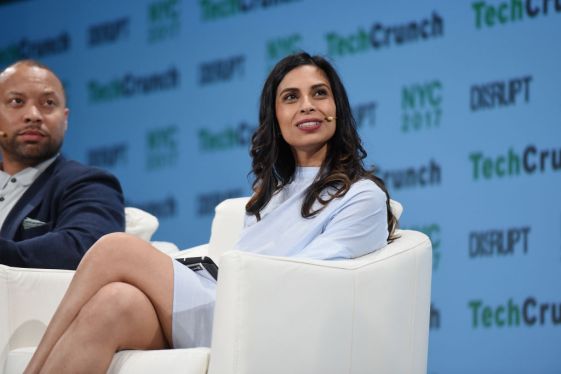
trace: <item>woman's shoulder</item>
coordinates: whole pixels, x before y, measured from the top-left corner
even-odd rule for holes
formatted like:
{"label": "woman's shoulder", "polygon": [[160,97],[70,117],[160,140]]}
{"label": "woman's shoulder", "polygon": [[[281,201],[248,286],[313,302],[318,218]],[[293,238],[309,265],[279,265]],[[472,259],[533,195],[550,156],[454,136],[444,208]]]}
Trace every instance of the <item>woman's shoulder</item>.
{"label": "woman's shoulder", "polygon": [[374,181],[370,179],[365,178],[359,180],[352,184],[347,194],[350,194],[350,196],[360,195],[367,196],[373,199],[379,200],[380,199],[384,201],[386,200],[386,194]]}
{"label": "woman's shoulder", "polygon": [[345,195],[333,201],[337,201],[332,208],[336,210],[349,206],[362,207],[361,209],[369,210],[376,209],[381,206],[385,206],[386,202],[386,194],[375,182],[369,179],[362,179],[353,183]]}

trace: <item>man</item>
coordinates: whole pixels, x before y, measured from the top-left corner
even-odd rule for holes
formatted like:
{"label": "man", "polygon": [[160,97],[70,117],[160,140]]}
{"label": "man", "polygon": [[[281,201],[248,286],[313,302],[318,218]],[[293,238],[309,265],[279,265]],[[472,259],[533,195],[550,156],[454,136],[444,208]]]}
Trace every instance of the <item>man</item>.
{"label": "man", "polygon": [[104,234],[124,230],[124,206],[121,186],[115,177],[101,170],[67,160],[59,154],[67,127],[68,110],[66,106],[64,89],[58,77],[47,67],[35,61],[23,60],[8,67],[0,73],[0,148],[2,159],[0,166],[0,264],[23,267],[75,269],[88,248]]}

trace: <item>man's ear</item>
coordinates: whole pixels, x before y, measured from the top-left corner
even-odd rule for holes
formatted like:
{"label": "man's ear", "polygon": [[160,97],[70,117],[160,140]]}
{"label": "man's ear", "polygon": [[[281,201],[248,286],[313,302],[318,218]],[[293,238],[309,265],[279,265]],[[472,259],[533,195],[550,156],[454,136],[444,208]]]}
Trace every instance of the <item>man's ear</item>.
{"label": "man's ear", "polygon": [[68,125],[68,121],[69,109],[67,108],[65,108],[65,116],[64,125],[65,125],[64,130],[66,133]]}

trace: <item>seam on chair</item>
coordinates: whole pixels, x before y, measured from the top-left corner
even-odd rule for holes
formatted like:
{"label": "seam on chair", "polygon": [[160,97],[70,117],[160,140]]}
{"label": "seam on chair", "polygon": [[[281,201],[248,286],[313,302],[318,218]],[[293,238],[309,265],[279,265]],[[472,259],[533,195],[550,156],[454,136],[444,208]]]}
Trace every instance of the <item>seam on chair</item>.
{"label": "seam on chair", "polygon": [[[6,360],[8,354],[13,348],[13,343],[12,345],[14,330],[15,332],[15,321],[14,314],[15,308],[13,300],[14,300],[13,282],[15,281],[12,276],[12,269],[8,269],[8,272],[6,277],[7,299],[8,297],[7,304],[8,324],[7,328],[8,328],[7,340],[6,344],[7,348],[6,353]],[[6,361],[3,364],[5,365]]]}
{"label": "seam on chair", "polygon": [[356,292],[357,274],[353,274],[352,280],[353,282],[352,294],[352,298],[353,302],[352,303],[351,336],[350,346],[349,359],[349,374],[352,374],[353,364],[354,344],[354,339],[356,324],[356,302],[357,304]]}
{"label": "seam on chair", "polygon": [[235,306],[234,310],[236,315],[233,316],[237,322],[234,338],[234,342],[233,361],[232,365],[234,370],[233,373],[238,373],[239,371],[238,364],[239,366],[240,344],[241,339],[240,335],[241,327],[244,324],[240,321],[242,314],[240,311],[241,305],[241,297],[240,293],[243,288],[241,285],[241,278],[239,274],[245,274],[241,269],[242,263],[240,256],[235,257],[238,266],[235,266],[236,272],[236,292],[237,298],[235,302]]}
{"label": "seam on chair", "polygon": [[20,274],[25,273],[51,274],[62,274],[74,272],[74,270],[62,269],[55,269],[33,268],[23,268],[13,267],[9,269],[8,270],[8,271]]}
{"label": "seam on chair", "polygon": [[416,354],[415,349],[415,336],[414,332],[416,331],[415,326],[417,318],[416,317],[417,308],[419,303],[419,282],[420,284],[419,275],[419,270],[420,264],[419,257],[420,257],[419,253],[415,253],[415,285],[414,292],[412,313],[410,322],[410,326],[411,332],[409,335],[410,339],[409,344],[409,350],[411,353],[409,361],[409,368],[408,372],[413,374],[413,364],[415,361]]}
{"label": "seam on chair", "polygon": [[[389,259],[407,252],[426,246],[428,242],[430,245],[430,241],[428,238],[413,246],[379,259],[373,260],[370,262],[350,267],[338,267],[335,260],[315,260],[318,261],[322,261],[323,263],[308,262],[304,259],[289,257],[283,257],[264,255],[240,251],[245,255],[265,258],[270,261],[278,261],[295,263],[324,268],[330,268],[345,271],[354,270],[364,268]],[[356,260],[357,258],[344,260],[345,261]]]}

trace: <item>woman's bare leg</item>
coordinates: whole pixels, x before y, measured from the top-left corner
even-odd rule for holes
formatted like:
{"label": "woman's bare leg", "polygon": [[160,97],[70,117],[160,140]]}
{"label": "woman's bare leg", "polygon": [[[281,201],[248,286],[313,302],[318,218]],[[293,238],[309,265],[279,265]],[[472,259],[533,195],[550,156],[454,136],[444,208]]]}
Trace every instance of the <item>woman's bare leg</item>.
{"label": "woman's bare leg", "polygon": [[159,322],[156,312],[147,296],[137,288],[127,283],[115,282],[103,287],[81,310],[70,326],[55,345],[42,368],[40,373],[106,373],[115,352],[124,349],[157,349],[167,347],[167,343]]}
{"label": "woman's bare leg", "polygon": [[80,311],[102,288],[110,283],[117,282],[127,283],[139,289],[150,301],[158,318],[164,336],[168,343],[171,341],[171,323],[173,288],[173,267],[170,257],[160,252],[143,240],[121,233],[117,233],[105,236],[96,242],[83,258],[69,287],[50,323],[40,343],[27,368],[25,373],[37,373],[42,368],[53,348],[68,329]]}

